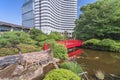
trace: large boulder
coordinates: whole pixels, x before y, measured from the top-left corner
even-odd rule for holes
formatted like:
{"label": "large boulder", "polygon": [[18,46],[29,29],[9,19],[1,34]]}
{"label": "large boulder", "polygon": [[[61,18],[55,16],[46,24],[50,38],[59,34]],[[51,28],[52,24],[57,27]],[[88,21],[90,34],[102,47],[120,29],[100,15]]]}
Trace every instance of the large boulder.
{"label": "large boulder", "polygon": [[13,70],[12,76],[21,75],[24,70],[24,67],[22,65],[18,65],[14,71]]}

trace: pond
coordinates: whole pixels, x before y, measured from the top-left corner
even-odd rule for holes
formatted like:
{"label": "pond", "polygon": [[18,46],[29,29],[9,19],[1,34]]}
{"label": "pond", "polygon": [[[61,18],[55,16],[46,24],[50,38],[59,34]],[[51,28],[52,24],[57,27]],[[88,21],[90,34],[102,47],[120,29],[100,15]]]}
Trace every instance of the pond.
{"label": "pond", "polygon": [[[83,66],[84,70],[88,72],[89,79],[92,80],[95,74],[96,69],[97,70],[101,70],[106,76],[112,75],[116,75],[115,76],[117,75],[119,78],[120,72],[120,53],[116,53],[101,51],[90,50],[86,49],[82,49],[82,53],[81,56],[76,56],[77,60],[76,58],[76,61]],[[107,78],[104,80],[114,80],[112,79],[107,79]],[[120,78],[118,79],[113,79],[116,80],[120,80]]]}
{"label": "pond", "polygon": [[[86,49],[80,49],[76,48],[74,49],[70,49],[69,51],[69,55],[71,58],[71,59],[75,60],[81,65],[82,65],[83,70],[88,72],[87,75],[89,79],[90,80],[98,80],[95,77],[95,71],[98,70],[102,70],[100,71],[104,72],[105,76],[105,79],[103,80],[120,80],[120,78],[119,78],[111,77],[110,74],[113,74],[118,76],[119,77],[120,75],[120,53],[115,53],[102,51],[98,51]],[[43,80],[44,77],[46,73],[53,69],[54,69],[54,68],[53,64],[51,64],[47,66],[44,69],[44,74],[33,80]]]}

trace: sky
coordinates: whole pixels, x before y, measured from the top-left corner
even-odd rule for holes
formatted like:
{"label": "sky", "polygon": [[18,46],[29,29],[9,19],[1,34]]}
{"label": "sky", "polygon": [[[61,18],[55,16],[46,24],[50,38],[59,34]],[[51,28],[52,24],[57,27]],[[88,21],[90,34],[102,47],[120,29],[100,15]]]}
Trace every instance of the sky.
{"label": "sky", "polygon": [[[0,21],[7,22],[20,25],[22,24],[22,6],[25,1],[26,0],[0,0]],[[93,3],[97,0],[78,0],[78,18],[81,13],[80,10],[80,7],[86,5],[90,3]]]}

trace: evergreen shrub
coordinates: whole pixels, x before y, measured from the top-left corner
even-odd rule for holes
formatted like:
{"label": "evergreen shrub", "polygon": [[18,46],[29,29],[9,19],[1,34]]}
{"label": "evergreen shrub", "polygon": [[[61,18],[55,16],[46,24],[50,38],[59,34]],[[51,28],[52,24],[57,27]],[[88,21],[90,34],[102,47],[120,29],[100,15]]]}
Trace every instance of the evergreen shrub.
{"label": "evergreen shrub", "polygon": [[46,77],[42,80],[81,80],[81,78],[76,75],[76,74],[69,70],[63,69],[55,69],[51,71],[45,76]]}

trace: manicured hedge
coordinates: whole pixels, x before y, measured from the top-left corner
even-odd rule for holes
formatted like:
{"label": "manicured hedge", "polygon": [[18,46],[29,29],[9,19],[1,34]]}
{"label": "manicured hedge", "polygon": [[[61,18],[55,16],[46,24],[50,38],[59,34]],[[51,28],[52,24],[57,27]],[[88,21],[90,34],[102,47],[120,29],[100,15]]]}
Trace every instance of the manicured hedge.
{"label": "manicured hedge", "polygon": [[42,80],[81,80],[81,78],[76,75],[76,74],[69,70],[63,69],[55,69],[51,71],[45,76],[46,77]]}
{"label": "manicured hedge", "polygon": [[89,40],[88,40],[83,43],[83,47],[86,48],[98,50],[109,51],[116,52],[120,52],[120,41],[116,41],[111,39],[105,39],[101,40],[97,39],[91,39]]}

